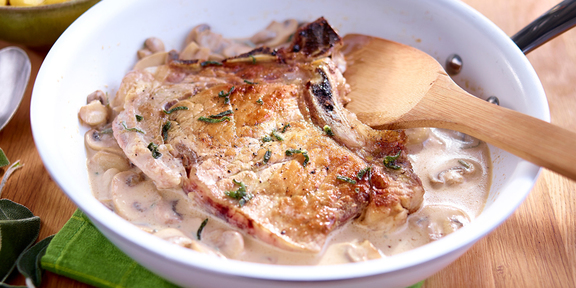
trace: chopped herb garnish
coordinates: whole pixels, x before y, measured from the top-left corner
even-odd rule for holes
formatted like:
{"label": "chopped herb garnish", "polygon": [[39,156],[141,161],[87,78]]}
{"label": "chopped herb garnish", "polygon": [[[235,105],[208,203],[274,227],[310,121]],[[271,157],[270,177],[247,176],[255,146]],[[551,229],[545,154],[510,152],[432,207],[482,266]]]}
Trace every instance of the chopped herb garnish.
{"label": "chopped herb garnish", "polygon": [[257,103],[262,105],[263,103],[262,99],[259,98],[256,102]]}
{"label": "chopped herb garnish", "polygon": [[392,156],[386,156],[384,159],[383,164],[388,168],[390,168],[396,170],[398,170],[402,167],[395,165],[395,160],[401,155],[401,151],[397,151],[399,152],[396,155]]}
{"label": "chopped herb garnish", "polygon": [[135,115],[136,120],[137,122],[141,122],[144,118],[143,116],[139,115]]}
{"label": "chopped herb garnish", "polygon": [[163,155],[158,151],[159,146],[152,142],[151,141],[147,148],[152,152],[152,157],[155,159],[157,159]]}
{"label": "chopped herb garnish", "polygon": [[225,104],[228,104],[230,99],[229,98],[232,92],[233,92],[235,88],[236,87],[232,86],[227,94],[226,92],[225,94],[224,90],[220,91],[218,94],[219,97],[224,98],[225,98]]}
{"label": "chopped herb garnish", "polygon": [[122,121],[121,124],[125,130],[130,131],[136,132],[144,134],[146,134],[143,130],[136,128],[129,128],[126,126],[126,122],[124,121]]}
{"label": "chopped herb garnish", "polygon": [[175,107],[167,111],[165,110],[161,110],[166,114],[170,114],[176,111],[181,110],[188,110],[188,107],[184,106],[179,106]]}
{"label": "chopped herb garnish", "polygon": [[201,240],[201,234],[206,225],[208,221],[208,218],[207,218],[204,220],[203,221],[199,227],[197,231],[197,239],[200,240]]}
{"label": "chopped herb garnish", "polygon": [[98,132],[98,134],[111,134],[113,133],[113,129],[112,128],[108,128],[106,129],[105,129],[101,131]]}
{"label": "chopped herb garnish", "polygon": [[256,59],[253,55],[249,55],[249,56],[252,60],[252,63],[255,64],[256,64]]}
{"label": "chopped herb garnish", "polygon": [[326,125],[323,128],[324,132],[328,135],[330,136],[334,136],[334,134],[330,126]]}
{"label": "chopped herb garnish", "polygon": [[361,170],[357,173],[357,177],[359,180],[363,180],[362,179],[367,173],[371,171],[371,166],[369,166]]}
{"label": "chopped herb garnish", "polygon": [[242,182],[236,181],[234,178],[233,181],[236,185],[240,185],[240,189],[239,187],[236,191],[226,191],[225,194],[231,198],[238,200],[239,200],[239,207],[240,207],[244,206],[246,202],[247,202],[253,198],[252,194],[246,192],[246,187]]}
{"label": "chopped herb garnish", "polygon": [[273,141],[273,138],[272,137],[267,135],[268,136],[263,137],[262,140],[264,142],[269,142]]}
{"label": "chopped herb garnish", "polygon": [[257,82],[253,82],[248,80],[244,80],[245,83],[252,85],[259,84]]}
{"label": "chopped herb garnish", "polygon": [[284,139],[279,133],[274,130],[273,130],[271,134],[279,141],[283,141]]}
{"label": "chopped herb garnish", "polygon": [[468,169],[472,166],[470,164],[465,161],[461,159],[459,159],[458,162],[467,169]]}
{"label": "chopped herb garnish", "polygon": [[171,128],[171,123],[172,122],[168,121],[163,125],[162,130],[163,141],[166,142],[168,137],[168,132]]}
{"label": "chopped herb garnish", "polygon": [[270,159],[272,154],[271,150],[268,149],[265,153],[263,159],[263,161],[266,165]]}
{"label": "chopped herb garnish", "polygon": [[224,65],[220,62],[216,61],[204,61],[199,64],[203,67],[210,65],[215,65],[220,66]]}
{"label": "chopped herb garnish", "polygon": [[228,110],[224,111],[218,114],[214,115],[211,115],[208,117],[213,118],[219,118],[224,116],[233,114],[233,111],[231,110]]}
{"label": "chopped herb garnish", "polygon": [[310,159],[308,154],[307,151],[298,149],[289,149],[285,151],[286,156],[291,156],[295,154],[301,154],[303,155],[305,159],[303,163],[302,164],[305,168],[309,161],[309,159]]}
{"label": "chopped herb garnish", "polygon": [[284,133],[286,132],[287,128],[291,126],[288,122],[287,124],[284,125],[281,132]]}
{"label": "chopped herb garnish", "polygon": [[358,193],[359,193],[360,189],[359,191],[359,188],[355,188],[355,192]]}
{"label": "chopped herb garnish", "polygon": [[226,116],[222,118],[218,119],[210,118],[202,116],[198,118],[198,120],[209,123],[217,123],[225,121],[229,121],[231,120],[230,118]]}
{"label": "chopped herb garnish", "polygon": [[351,184],[355,184],[358,183],[354,180],[348,177],[339,175],[335,178],[337,178],[339,180],[350,183]]}

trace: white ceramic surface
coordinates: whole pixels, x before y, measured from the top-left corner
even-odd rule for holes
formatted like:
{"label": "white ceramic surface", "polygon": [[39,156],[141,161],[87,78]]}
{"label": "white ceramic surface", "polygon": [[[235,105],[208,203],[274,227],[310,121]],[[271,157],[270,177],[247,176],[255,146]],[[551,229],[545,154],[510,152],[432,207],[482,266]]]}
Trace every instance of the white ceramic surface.
{"label": "white ceramic surface", "polygon": [[493,95],[500,97],[501,105],[549,121],[549,112],[543,89],[532,67],[522,53],[504,33],[487,19],[461,2],[449,0],[323,1],[239,1],[131,0],[117,1],[107,0],[98,4],[77,20],[58,40],[44,61],[35,83],[31,107],[31,121],[36,145],[47,169],[59,186],[93,221],[106,236],[126,253],[151,270],[180,285],[199,287],[345,287],[403,287],[422,280],[446,266],[466,251],[472,244],[495,228],[510,215],[528,194],[540,168],[491,146],[494,169],[491,192],[484,212],[468,226],[438,241],[405,253],[370,262],[332,266],[307,267],[303,266],[277,266],[218,259],[169,244],[140,230],[111,212],[92,197],[88,184],[83,136],[87,128],[79,124],[77,112],[86,100],[86,95],[97,89],[115,93],[123,76],[136,61],[136,52],[147,37],[156,36],[163,39],[168,49],[181,49],[187,32],[197,24],[207,23],[227,37],[249,36],[272,21],[293,18],[305,21],[324,16],[344,35],[351,32],[368,34],[390,39],[422,49],[442,62],[450,54],[455,52],[461,55],[465,64],[463,72],[454,79],[459,83],[468,82],[471,92],[483,98]]}

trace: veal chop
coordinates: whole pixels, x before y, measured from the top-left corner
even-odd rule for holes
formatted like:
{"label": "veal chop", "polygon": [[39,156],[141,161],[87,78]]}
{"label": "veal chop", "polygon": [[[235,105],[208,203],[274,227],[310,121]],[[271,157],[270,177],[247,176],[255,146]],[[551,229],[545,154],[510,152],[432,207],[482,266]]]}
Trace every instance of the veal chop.
{"label": "veal chop", "polygon": [[112,123],[115,138],[129,160],[154,182],[158,189],[180,188],[205,211],[274,246],[288,250],[320,252],[330,233],[351,220],[372,230],[391,231],[405,223],[409,213],[415,212],[421,205],[424,191],[407,158],[404,146],[407,137],[401,131],[376,131],[361,123],[343,107],[348,87],[334,61],[342,44],[340,37],[324,19],[320,18],[298,30],[289,46],[274,51],[263,48],[220,62],[189,60],[181,60],[172,52],[168,65],[159,67],[153,74],[145,70],[133,71],[126,76],[111,106],[119,113]]}

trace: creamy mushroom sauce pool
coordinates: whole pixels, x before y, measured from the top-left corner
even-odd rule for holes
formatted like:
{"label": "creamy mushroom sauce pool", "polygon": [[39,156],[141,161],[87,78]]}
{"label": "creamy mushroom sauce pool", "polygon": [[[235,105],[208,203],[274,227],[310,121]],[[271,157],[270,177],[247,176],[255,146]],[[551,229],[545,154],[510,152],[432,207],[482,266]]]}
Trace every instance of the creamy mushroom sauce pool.
{"label": "creamy mushroom sauce pool", "polygon": [[[489,149],[486,144],[458,132],[433,128],[407,129],[409,155],[415,171],[421,178],[426,191],[423,207],[417,212],[410,215],[406,224],[391,234],[375,233],[350,223],[339,230],[328,243],[323,252],[318,255],[283,251],[261,242],[232,228],[222,221],[205,214],[194,207],[194,203],[181,191],[171,190],[158,190],[152,182],[141,178],[139,169],[129,165],[111,134],[99,132],[93,129],[86,133],[86,144],[88,152],[88,170],[94,195],[106,206],[142,229],[174,243],[199,251],[245,261],[276,264],[296,264],[317,265],[345,263],[369,260],[397,254],[423,245],[440,238],[467,224],[481,212],[487,199],[491,176]],[[198,230],[205,219],[209,219],[201,232],[201,242],[207,246],[198,246],[189,239],[197,239]]]}
{"label": "creamy mushroom sauce pool", "polygon": [[[421,179],[426,192],[422,208],[408,217],[408,222],[391,234],[373,232],[351,223],[338,230],[327,243],[323,251],[318,254],[287,252],[261,242],[233,228],[218,218],[206,215],[180,190],[158,190],[150,179],[146,178],[137,167],[131,165],[111,133],[110,124],[112,112],[104,104],[109,101],[103,92],[98,91],[88,96],[88,104],[80,109],[79,116],[83,123],[95,127],[84,135],[88,158],[87,165],[93,193],[97,199],[117,214],[144,230],[175,244],[205,253],[245,261],[274,264],[305,265],[337,264],[370,260],[397,254],[436,240],[464,226],[480,214],[485,204],[491,184],[491,161],[488,148],[486,144],[461,133],[442,129],[424,128],[406,130],[408,137],[408,151],[414,170]],[[287,20],[281,23],[275,22],[249,39],[230,40],[210,31],[209,25],[200,25],[194,28],[186,40],[187,46],[179,55],[185,59],[206,59],[216,61],[251,50],[255,44],[276,47],[287,42],[298,26],[296,20]],[[158,38],[149,38],[138,54],[140,60],[134,69],[142,69],[163,64],[166,54],[163,43]],[[341,59],[341,70],[345,69],[345,62]]]}

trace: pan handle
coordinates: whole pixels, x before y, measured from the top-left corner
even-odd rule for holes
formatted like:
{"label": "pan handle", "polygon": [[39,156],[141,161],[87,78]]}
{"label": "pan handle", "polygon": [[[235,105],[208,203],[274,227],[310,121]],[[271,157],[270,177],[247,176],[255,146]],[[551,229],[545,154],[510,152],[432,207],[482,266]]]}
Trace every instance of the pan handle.
{"label": "pan handle", "polygon": [[511,38],[522,51],[525,54],[527,54],[536,48],[576,25],[576,0],[565,0],[554,7],[529,24],[513,36]]}

